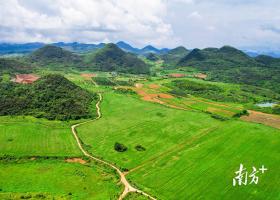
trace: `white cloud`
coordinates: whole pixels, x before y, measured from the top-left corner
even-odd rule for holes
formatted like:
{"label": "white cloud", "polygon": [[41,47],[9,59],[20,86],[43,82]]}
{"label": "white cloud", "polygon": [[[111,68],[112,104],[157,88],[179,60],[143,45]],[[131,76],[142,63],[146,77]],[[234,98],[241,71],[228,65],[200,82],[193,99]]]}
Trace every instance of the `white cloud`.
{"label": "white cloud", "polygon": [[59,41],[76,41],[92,43],[107,40],[105,41],[125,40],[133,43],[137,45],[142,45],[146,42],[157,45],[168,44],[172,43],[172,28],[170,24],[166,23],[163,19],[167,12],[165,3],[161,0],[120,0],[118,1],[112,0],[43,0],[39,1],[35,0],[12,0],[8,1],[0,1],[1,12],[0,13],[0,37],[2,41],[15,42],[21,42],[44,41],[52,42]]}

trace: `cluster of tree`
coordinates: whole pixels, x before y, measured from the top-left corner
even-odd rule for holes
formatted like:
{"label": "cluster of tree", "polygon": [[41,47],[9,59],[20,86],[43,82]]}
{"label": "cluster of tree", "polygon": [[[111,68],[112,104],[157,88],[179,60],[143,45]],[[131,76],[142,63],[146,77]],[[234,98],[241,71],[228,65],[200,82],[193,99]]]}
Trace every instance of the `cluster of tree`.
{"label": "cluster of tree", "polygon": [[97,100],[97,95],[92,94],[76,85],[60,75],[48,75],[36,81],[30,85],[25,85],[9,82],[11,83],[1,83],[0,86],[1,93],[0,94],[0,115],[31,115],[37,117],[43,117],[52,120],[56,119],[59,120],[65,120],[85,118],[89,118],[95,116],[95,112],[91,110],[91,105],[94,100]]}
{"label": "cluster of tree", "polygon": [[243,52],[239,50],[229,46],[225,46],[219,49],[217,48],[207,48],[202,50],[198,49],[194,49],[179,61],[176,65],[178,67],[187,66],[194,67],[202,71],[206,72],[209,76],[209,80],[225,82],[237,83],[241,83],[261,87],[267,88],[275,91],[279,93],[280,91],[280,59],[274,58],[267,56],[259,56],[255,58],[250,57]]}
{"label": "cluster of tree", "polygon": [[104,71],[114,71],[126,73],[139,74],[145,74],[149,73],[149,66],[144,62],[136,56],[130,53],[125,52],[118,47],[114,44],[107,44],[105,47],[92,54],[88,55],[86,59],[87,65],[92,67],[97,70]]}
{"label": "cluster of tree", "polygon": [[[280,100],[280,95],[270,90],[248,85],[249,86],[243,86],[238,89],[234,89],[230,88],[226,89],[219,87],[219,86],[203,82],[201,83],[189,80],[173,80],[172,82],[165,85],[172,89],[171,93],[178,96],[187,96],[188,94],[209,99],[216,101],[229,102],[237,102],[242,103],[257,102],[265,100],[273,100],[277,101]],[[257,96],[254,94],[258,94]]]}
{"label": "cluster of tree", "polygon": [[116,142],[114,146],[114,149],[119,152],[123,152],[127,151],[127,147],[123,144]]}

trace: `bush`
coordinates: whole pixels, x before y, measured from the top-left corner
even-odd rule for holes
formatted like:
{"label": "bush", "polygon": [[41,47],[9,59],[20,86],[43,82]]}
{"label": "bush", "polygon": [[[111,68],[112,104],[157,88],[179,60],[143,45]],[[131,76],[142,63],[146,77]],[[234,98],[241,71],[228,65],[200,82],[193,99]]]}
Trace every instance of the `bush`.
{"label": "bush", "polygon": [[212,114],[211,117],[218,120],[223,121],[229,120],[229,118],[221,116],[216,114]]}
{"label": "bush", "polygon": [[123,144],[116,142],[114,146],[114,149],[119,152],[125,152],[127,149],[127,147]]}
{"label": "bush", "polygon": [[249,115],[249,112],[246,110],[242,110],[241,112],[237,113],[234,115],[233,116],[233,117],[237,118],[241,118],[240,117],[245,115]]}
{"label": "bush", "polygon": [[145,151],[146,150],[143,146],[139,145],[136,145],[135,148],[137,151]]}

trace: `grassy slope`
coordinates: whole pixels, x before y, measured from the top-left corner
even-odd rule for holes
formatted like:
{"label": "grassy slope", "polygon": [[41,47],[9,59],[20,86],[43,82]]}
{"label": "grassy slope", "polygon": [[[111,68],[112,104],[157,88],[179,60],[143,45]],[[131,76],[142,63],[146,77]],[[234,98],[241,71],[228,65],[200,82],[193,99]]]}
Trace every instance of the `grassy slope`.
{"label": "grassy slope", "polygon": [[[91,145],[90,151],[94,154],[116,163],[121,167],[132,168],[144,163],[143,167],[131,172],[128,177],[134,181],[140,187],[162,199],[183,199],[187,198],[196,199],[214,199],[218,197],[225,199],[264,199],[272,199],[279,198],[279,189],[275,186],[279,185],[280,176],[278,173],[280,161],[279,157],[280,131],[266,126],[234,120],[222,122],[213,119],[203,113],[170,109],[155,104],[144,102],[139,99],[111,93],[105,93],[102,105],[103,118],[95,122],[79,127],[78,131],[81,138],[85,143]],[[240,163],[244,163],[248,169],[254,166],[259,167],[263,164],[270,169],[267,173],[260,177],[260,185],[237,188],[232,188],[232,179]],[[123,153],[114,152],[113,146],[115,142],[120,142],[128,146],[128,151]],[[137,152],[133,147],[138,144],[144,146],[147,150],[143,152]]]}
{"label": "grassy slope", "polygon": [[0,141],[2,141],[0,147],[0,155],[25,156],[80,156],[82,155],[76,144],[71,132],[69,124],[56,121],[50,121],[41,119],[37,119],[30,117],[1,117],[0,127]]}
{"label": "grassy slope", "polygon": [[[89,163],[87,166],[75,163],[65,163],[64,161],[54,160],[45,161],[44,160],[33,161],[18,163],[0,163],[0,187],[2,191],[0,193],[0,200],[10,195],[15,198],[19,193],[25,196],[29,193],[34,195],[38,194],[46,194],[46,196],[62,197],[66,199],[94,199],[98,200],[111,199],[116,199],[121,190],[120,186],[117,186],[118,178],[111,170],[105,170],[100,168],[95,165],[92,168]],[[72,196],[68,194],[72,192]]]}

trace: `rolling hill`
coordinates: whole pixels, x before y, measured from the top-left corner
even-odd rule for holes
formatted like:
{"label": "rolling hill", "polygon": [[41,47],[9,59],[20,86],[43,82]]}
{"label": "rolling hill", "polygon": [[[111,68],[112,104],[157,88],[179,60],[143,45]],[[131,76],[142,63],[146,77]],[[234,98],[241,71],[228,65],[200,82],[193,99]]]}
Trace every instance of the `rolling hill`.
{"label": "rolling hill", "polygon": [[31,85],[22,85],[10,82],[8,83],[1,83],[0,88],[1,92],[0,97],[0,115],[32,115],[36,117],[42,117],[53,120],[53,119],[64,120],[86,118],[88,118],[94,115],[90,108],[91,102],[94,100],[95,96],[71,82],[62,76],[60,75],[48,75],[36,81]]}
{"label": "rolling hill", "polygon": [[118,47],[114,44],[107,44],[105,47],[87,56],[86,61],[89,66],[93,66],[94,69],[102,71],[114,71],[128,73],[141,74],[145,74],[149,73],[149,66],[146,64],[141,60],[134,55],[129,53],[125,52]]}
{"label": "rolling hill", "polygon": [[185,47],[181,46],[180,46],[178,47],[177,47],[173,49],[172,49],[166,53],[160,56],[164,60],[165,64],[170,65],[175,65],[184,57],[189,53],[189,49],[188,51]]}
{"label": "rolling hill", "polygon": [[33,52],[29,57],[31,61],[43,64],[51,64],[55,63],[64,64],[77,64],[81,62],[82,61],[81,57],[71,52],[59,47],[50,45],[47,45]]}
{"label": "rolling hill", "polygon": [[250,57],[243,52],[239,50],[229,46],[225,46],[219,49],[215,48],[207,48],[202,50],[198,49],[194,49],[177,63],[177,67],[181,67],[183,66],[188,67],[193,67],[208,74],[208,80],[236,83],[240,83],[262,87],[267,88],[280,93],[280,82],[279,78],[280,74],[280,67],[278,59],[266,56],[259,56],[255,59]]}

